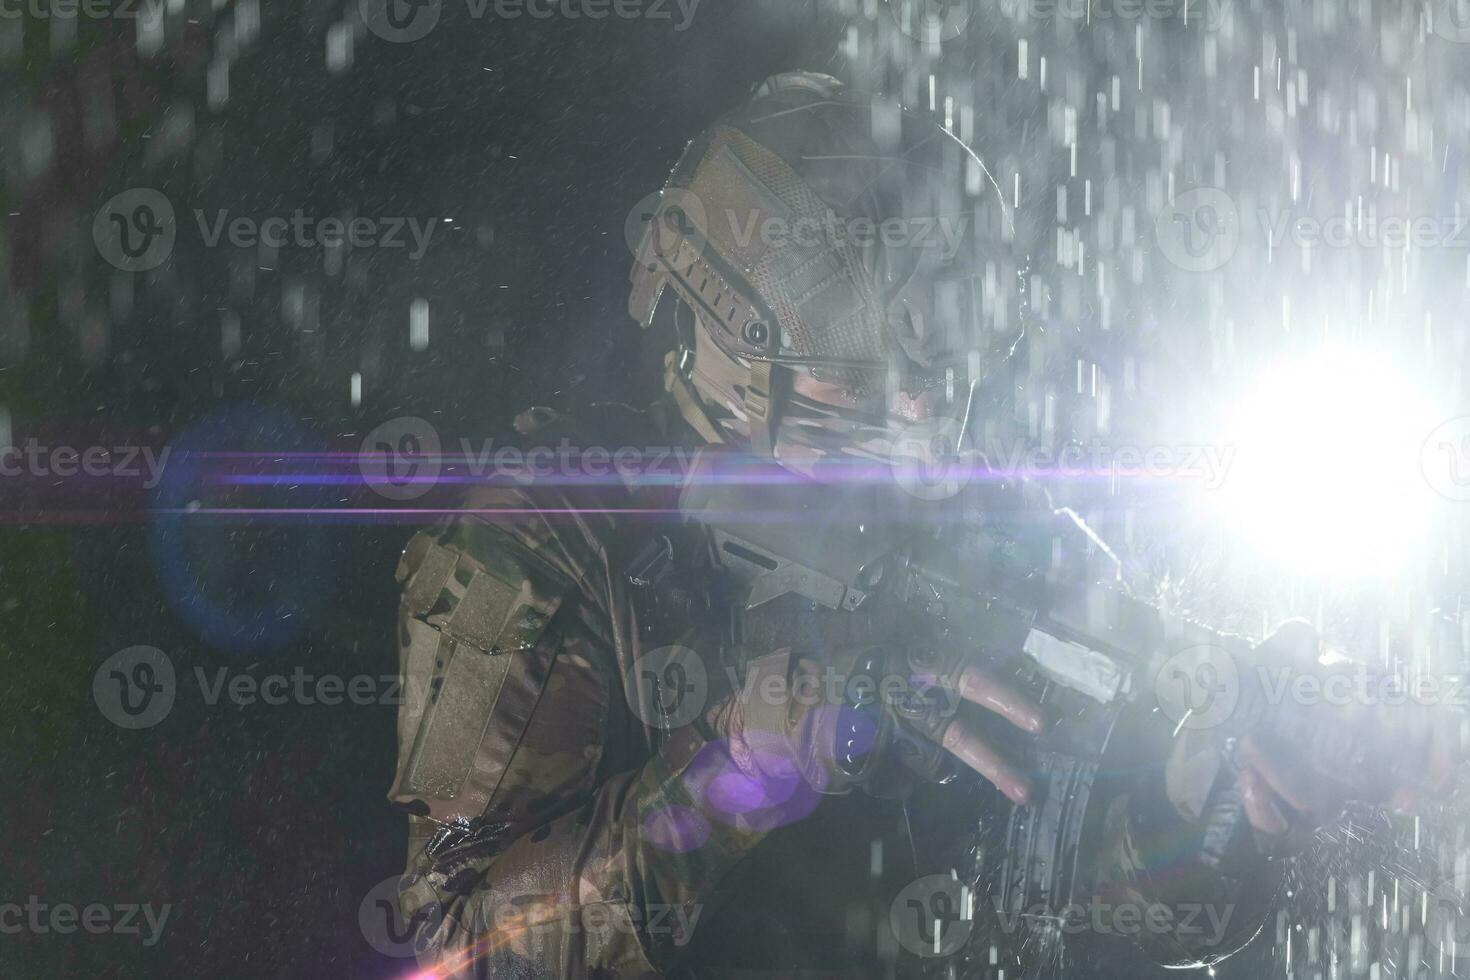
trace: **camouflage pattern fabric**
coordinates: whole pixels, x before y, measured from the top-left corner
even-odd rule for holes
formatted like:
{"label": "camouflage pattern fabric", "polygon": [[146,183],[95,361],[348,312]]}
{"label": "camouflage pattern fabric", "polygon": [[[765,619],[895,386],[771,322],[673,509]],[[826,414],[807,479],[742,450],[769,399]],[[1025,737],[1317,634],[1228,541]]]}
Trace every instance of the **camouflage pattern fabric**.
{"label": "camouflage pattern fabric", "polygon": [[[639,653],[637,618],[606,550],[614,521],[571,513],[580,504],[559,492],[482,491],[467,502],[467,512],[502,512],[462,518],[418,537],[408,548],[398,574],[404,586],[400,638],[406,697],[399,721],[401,748],[393,799],[415,812],[401,898],[403,916],[419,923],[420,960],[440,977],[654,975],[688,942],[707,895],[765,833],[706,805],[705,788],[731,765],[720,748],[689,727],[665,739],[639,722],[624,699],[623,678]],[[464,656],[500,663],[454,674],[453,661]],[[457,821],[462,830],[429,847],[439,829]],[[415,778],[414,753],[438,760]],[[479,701],[451,689],[455,684],[479,688]],[[465,702],[446,711],[446,697]]]}

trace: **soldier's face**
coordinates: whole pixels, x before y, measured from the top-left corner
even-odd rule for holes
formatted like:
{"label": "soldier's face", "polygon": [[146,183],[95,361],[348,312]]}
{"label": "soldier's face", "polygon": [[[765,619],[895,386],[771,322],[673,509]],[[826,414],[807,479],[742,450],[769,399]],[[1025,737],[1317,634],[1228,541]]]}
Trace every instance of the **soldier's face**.
{"label": "soldier's face", "polygon": [[917,397],[912,397],[902,392],[896,394],[884,406],[882,396],[856,397],[842,385],[820,380],[803,371],[794,373],[793,388],[795,393],[816,402],[834,407],[875,413],[882,410],[887,414],[911,422],[921,421],[934,417],[937,413],[934,392],[927,392]]}

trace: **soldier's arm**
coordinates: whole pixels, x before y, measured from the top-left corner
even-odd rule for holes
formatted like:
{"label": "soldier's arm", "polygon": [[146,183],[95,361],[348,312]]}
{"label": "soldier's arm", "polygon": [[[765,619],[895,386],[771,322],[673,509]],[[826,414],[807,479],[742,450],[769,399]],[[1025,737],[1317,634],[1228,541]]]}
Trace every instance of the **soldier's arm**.
{"label": "soldier's arm", "polygon": [[[1102,892],[1136,907],[1143,926],[1131,937],[1159,964],[1170,967],[1213,964],[1239,951],[1257,935],[1275,907],[1289,863],[1288,855],[1305,842],[1301,832],[1288,835],[1289,824],[1274,825],[1263,818],[1269,804],[1257,788],[1249,766],[1226,766],[1223,751],[1225,733],[1215,724],[1201,727],[1157,728],[1154,736],[1163,739],[1163,763],[1145,774],[1131,794],[1110,806],[1098,872]],[[1312,663],[1315,658],[1316,634],[1288,624],[1253,650],[1236,650],[1243,663]],[[1302,813],[1301,827],[1317,827],[1340,811],[1327,807],[1322,813]],[[1237,794],[1244,812],[1226,801]],[[1242,740],[1249,745],[1255,737],[1253,733]]]}
{"label": "soldier's arm", "polygon": [[506,843],[468,843],[426,860],[404,880],[403,912],[420,927],[420,961],[438,977],[537,976],[590,976],[603,969],[617,976],[645,976],[667,967],[691,939],[711,894],[728,870],[764,836],[759,830],[738,827],[705,804],[708,781],[731,768],[720,752],[690,731],[675,738],[639,770],[618,775],[603,783],[584,805]]}
{"label": "soldier's arm", "polygon": [[586,526],[555,527],[533,516],[496,526],[470,521],[416,541],[405,559],[404,640],[405,708],[401,715],[399,772],[392,798],[421,815],[414,823],[423,833],[466,813],[485,814],[467,828],[422,835],[401,885],[401,909],[418,934],[420,960],[440,977],[505,975],[586,976],[605,969],[617,975],[649,975],[676,959],[725,874],[764,837],[764,829],[710,804],[710,784],[741,778],[722,744],[689,727],[674,733],[649,757],[645,730],[626,718],[607,563]]}
{"label": "soldier's arm", "polygon": [[1167,768],[1148,777],[1134,793],[1115,801],[1108,812],[1096,874],[1098,900],[1115,906],[1132,905],[1137,926],[1131,937],[1153,961],[1169,968],[1213,964],[1239,951],[1255,937],[1274,908],[1284,877],[1287,861],[1272,854],[1264,837],[1232,850],[1227,860],[1215,861],[1205,839],[1210,830],[1201,814],[1206,792],[1218,767],[1218,750],[1206,732],[1185,732],[1180,735]]}
{"label": "soldier's arm", "polygon": [[[1339,820],[1349,802],[1405,810],[1417,802],[1444,799],[1459,761],[1458,722],[1450,715],[1422,705],[1337,705],[1288,702],[1237,739],[1228,768],[1222,760],[1220,731],[1182,729],[1174,734],[1167,764],[1146,787],[1112,808],[1103,876],[1144,907],[1161,905],[1171,912],[1199,910],[1190,929],[1183,927],[1182,915],[1174,915],[1175,928],[1146,930],[1141,941],[1165,965],[1208,963],[1233,953],[1255,936],[1275,905],[1290,857],[1306,848],[1317,831]],[[1332,670],[1353,670],[1349,661],[1321,662],[1319,641],[1308,623],[1292,622],[1282,626],[1250,654],[1253,659],[1327,677]]]}

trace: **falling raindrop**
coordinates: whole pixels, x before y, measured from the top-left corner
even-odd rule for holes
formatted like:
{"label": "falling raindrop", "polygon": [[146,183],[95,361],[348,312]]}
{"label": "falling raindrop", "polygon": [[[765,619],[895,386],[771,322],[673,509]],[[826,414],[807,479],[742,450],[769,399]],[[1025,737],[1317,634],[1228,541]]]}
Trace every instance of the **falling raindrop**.
{"label": "falling raindrop", "polygon": [[425,351],[429,345],[429,304],[427,300],[422,298],[415,298],[410,307],[410,348],[415,351]]}

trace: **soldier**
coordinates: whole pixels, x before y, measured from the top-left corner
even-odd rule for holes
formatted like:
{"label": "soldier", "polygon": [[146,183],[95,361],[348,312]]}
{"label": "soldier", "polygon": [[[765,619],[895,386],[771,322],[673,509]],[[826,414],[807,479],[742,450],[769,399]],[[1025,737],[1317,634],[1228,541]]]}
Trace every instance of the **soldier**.
{"label": "soldier", "polygon": [[[820,502],[800,513],[801,525],[859,527],[866,543],[925,523],[927,502],[876,497],[870,474],[888,470],[918,426],[928,440],[981,424],[975,398],[990,352],[965,291],[977,263],[976,192],[994,190],[981,162],[953,136],[912,114],[880,111],[825,75],[779,75],[689,146],[665,190],[633,273],[632,315],[678,337],[665,363],[668,400],[707,454],[683,491],[683,517],[666,518],[678,488],[553,485],[477,489],[462,517],[412,540],[402,560],[401,659],[408,699],[400,714],[398,774],[390,797],[412,814],[409,861],[400,896],[429,976],[890,975],[918,971],[923,955],[951,949],[918,950],[895,939],[888,911],[906,883],[923,871],[903,801],[936,791],[1040,838],[1058,837],[1068,803],[1097,778],[1068,783],[1024,746],[1062,721],[1021,676],[968,657],[893,666],[886,651],[903,643],[898,622],[863,600],[877,583],[823,569],[849,541],[819,533],[806,564],[781,557],[784,514],[753,513],[717,532],[722,486],[767,487]],[[1219,959],[1251,938],[1269,909],[1282,872],[1274,841],[1334,819],[1353,790],[1259,740],[1244,740],[1238,770],[1226,774],[1250,828],[1246,844],[1211,851],[1205,793],[1221,779],[1216,755],[1188,730],[1110,799],[1085,856],[1087,887],[1142,906],[1185,898],[1236,910],[1213,932],[1169,921],[1136,937],[1153,960],[1171,965]],[[1311,635],[1293,628],[1262,649],[1309,657]],[[898,692],[855,698],[850,679],[902,679]],[[733,567],[786,584],[759,603]],[[960,769],[990,795],[934,787]]]}

